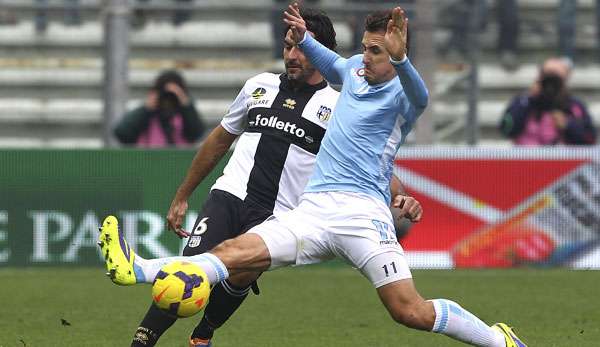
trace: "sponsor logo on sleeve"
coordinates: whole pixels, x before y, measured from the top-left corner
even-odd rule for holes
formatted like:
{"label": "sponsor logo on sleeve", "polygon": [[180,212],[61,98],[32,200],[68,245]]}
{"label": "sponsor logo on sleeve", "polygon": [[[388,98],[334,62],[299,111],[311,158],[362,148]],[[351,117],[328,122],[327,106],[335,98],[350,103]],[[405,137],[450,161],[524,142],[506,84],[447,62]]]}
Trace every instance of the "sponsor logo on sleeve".
{"label": "sponsor logo on sleeve", "polygon": [[259,87],[254,90],[251,95],[253,99],[257,100],[261,98],[266,94],[266,90],[265,88],[261,88]]}

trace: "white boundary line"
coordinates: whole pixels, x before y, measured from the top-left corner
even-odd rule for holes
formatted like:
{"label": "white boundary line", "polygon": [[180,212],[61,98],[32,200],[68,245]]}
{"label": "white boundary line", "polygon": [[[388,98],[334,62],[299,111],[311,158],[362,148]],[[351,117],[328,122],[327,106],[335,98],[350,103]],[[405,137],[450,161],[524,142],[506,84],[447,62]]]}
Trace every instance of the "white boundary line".
{"label": "white boundary line", "polygon": [[427,147],[416,146],[412,147],[404,147],[399,150],[395,159],[443,159],[447,160],[458,159],[475,159],[498,160],[552,160],[556,159],[567,160],[595,160],[600,161],[600,146],[578,147],[570,147],[558,146],[531,148],[526,147],[504,148],[474,147]]}
{"label": "white boundary line", "polygon": [[468,195],[426,177],[404,167],[395,165],[395,172],[404,184],[421,193],[429,197],[447,205],[457,210],[477,218],[487,223],[494,223],[504,216],[504,212]]}

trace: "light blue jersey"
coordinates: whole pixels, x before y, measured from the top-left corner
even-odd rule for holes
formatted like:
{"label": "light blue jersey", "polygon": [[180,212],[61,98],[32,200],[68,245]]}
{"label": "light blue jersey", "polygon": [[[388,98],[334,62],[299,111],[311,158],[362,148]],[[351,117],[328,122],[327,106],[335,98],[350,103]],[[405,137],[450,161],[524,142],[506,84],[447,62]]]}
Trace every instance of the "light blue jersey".
{"label": "light blue jersey", "polygon": [[306,35],[299,46],[310,61],[331,84],[343,84],[342,90],[317,156],[314,172],[305,189],[306,192],[342,191],[368,194],[390,204],[389,184],[393,170],[393,160],[398,149],[412,128],[415,121],[427,105],[428,93],[423,81],[408,59],[394,65],[399,78],[375,85],[369,85],[364,78],[364,66],[361,55],[356,55],[346,60],[322,45],[310,35]]}

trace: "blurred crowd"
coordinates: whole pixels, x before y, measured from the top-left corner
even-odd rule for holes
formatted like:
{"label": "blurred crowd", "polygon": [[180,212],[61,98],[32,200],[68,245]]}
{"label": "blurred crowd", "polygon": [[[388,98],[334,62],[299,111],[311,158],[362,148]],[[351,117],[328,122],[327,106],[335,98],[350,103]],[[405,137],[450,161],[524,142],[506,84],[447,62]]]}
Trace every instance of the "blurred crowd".
{"label": "blurred crowd", "polygon": [[[495,8],[495,19],[498,24],[497,48],[500,60],[504,68],[508,70],[513,70],[517,68],[519,63],[518,54],[519,35],[521,30],[521,22],[518,0],[457,0],[447,2],[440,12],[445,14],[442,18],[450,18],[446,24],[451,28],[451,37],[446,46],[442,48],[442,54],[454,48],[464,55],[468,50],[469,41],[465,39],[473,28],[481,32],[485,30],[490,20],[490,9],[493,1]],[[556,55],[567,58],[572,65],[576,58],[577,7],[577,0],[560,0],[558,5],[556,14],[557,50]],[[598,29],[600,21],[600,0],[595,0],[595,7],[594,12],[596,24],[596,52],[598,61],[600,62],[600,30]]]}
{"label": "blurred crowd", "polygon": [[550,58],[541,65],[538,77],[532,84],[529,90],[515,97],[510,103],[500,122],[500,131],[517,145],[532,146],[565,144],[570,145],[588,145],[595,144],[597,134],[590,115],[584,102],[572,94],[568,87],[568,80],[571,73],[571,65],[566,58]]}
{"label": "blurred crowd", "polygon": [[[506,110],[500,117],[498,131],[517,145],[543,145],[566,144],[588,145],[596,143],[596,130],[588,108],[582,98],[575,95],[569,88],[569,79],[580,58],[576,48],[578,25],[577,0],[558,0],[554,24],[557,39],[555,57],[539,62],[539,73],[528,89],[508,100]],[[165,71],[158,76],[156,82],[150,89],[143,105],[127,113],[115,129],[115,135],[122,143],[143,146],[162,146],[192,144],[200,140],[206,126],[194,105],[182,75],[175,71]],[[463,58],[469,54],[472,33],[488,31],[490,25],[497,25],[495,45],[499,64],[509,73],[517,71],[521,62],[519,45],[523,22],[518,0],[448,0],[438,4],[438,23],[447,29],[448,37],[436,47],[443,58],[456,53]],[[65,25],[76,26],[83,22],[80,0],[34,0],[37,5],[33,18],[35,31],[43,36],[48,28],[50,4],[62,3],[64,8],[57,10]],[[146,6],[171,4],[184,6],[172,10],[171,22],[176,27],[192,19],[193,13],[186,8],[196,0],[133,0],[138,6],[132,11],[130,17],[131,25],[134,30],[143,28],[152,14]],[[369,11],[369,4],[388,4],[414,5],[415,0],[392,1],[388,0],[345,0],[349,6],[359,9],[353,12],[344,12],[346,22],[351,31],[350,49],[354,52],[360,52],[364,18]],[[289,0],[274,0],[270,17],[273,39],[272,59],[281,59],[284,25],[281,19],[282,9],[289,4]],[[596,50],[596,61],[600,62],[600,0],[594,0],[593,13],[595,20]],[[0,24],[15,24],[20,20],[7,11],[0,9]],[[322,6],[325,0],[298,0],[306,6],[315,7]],[[415,14],[409,10],[409,17]]]}

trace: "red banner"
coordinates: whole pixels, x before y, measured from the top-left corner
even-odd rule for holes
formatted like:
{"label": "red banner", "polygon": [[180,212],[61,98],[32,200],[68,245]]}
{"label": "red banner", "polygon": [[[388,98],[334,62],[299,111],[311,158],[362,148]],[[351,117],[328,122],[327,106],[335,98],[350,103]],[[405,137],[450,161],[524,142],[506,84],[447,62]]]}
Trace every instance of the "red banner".
{"label": "red banner", "polygon": [[[598,245],[600,238],[600,164],[589,155],[565,156],[524,153],[515,150],[514,155],[497,155],[495,151],[462,156],[446,151],[429,150],[429,155],[411,157],[409,152],[396,160],[396,173],[405,184],[407,188],[423,205],[424,213],[422,221],[414,225],[402,243],[410,258],[412,254],[420,254],[419,266],[428,267],[426,254],[445,255],[448,260],[441,267],[511,267],[525,264],[546,265],[569,265]],[[593,259],[592,267],[600,267],[600,258]],[[439,268],[441,264],[430,264]]]}

